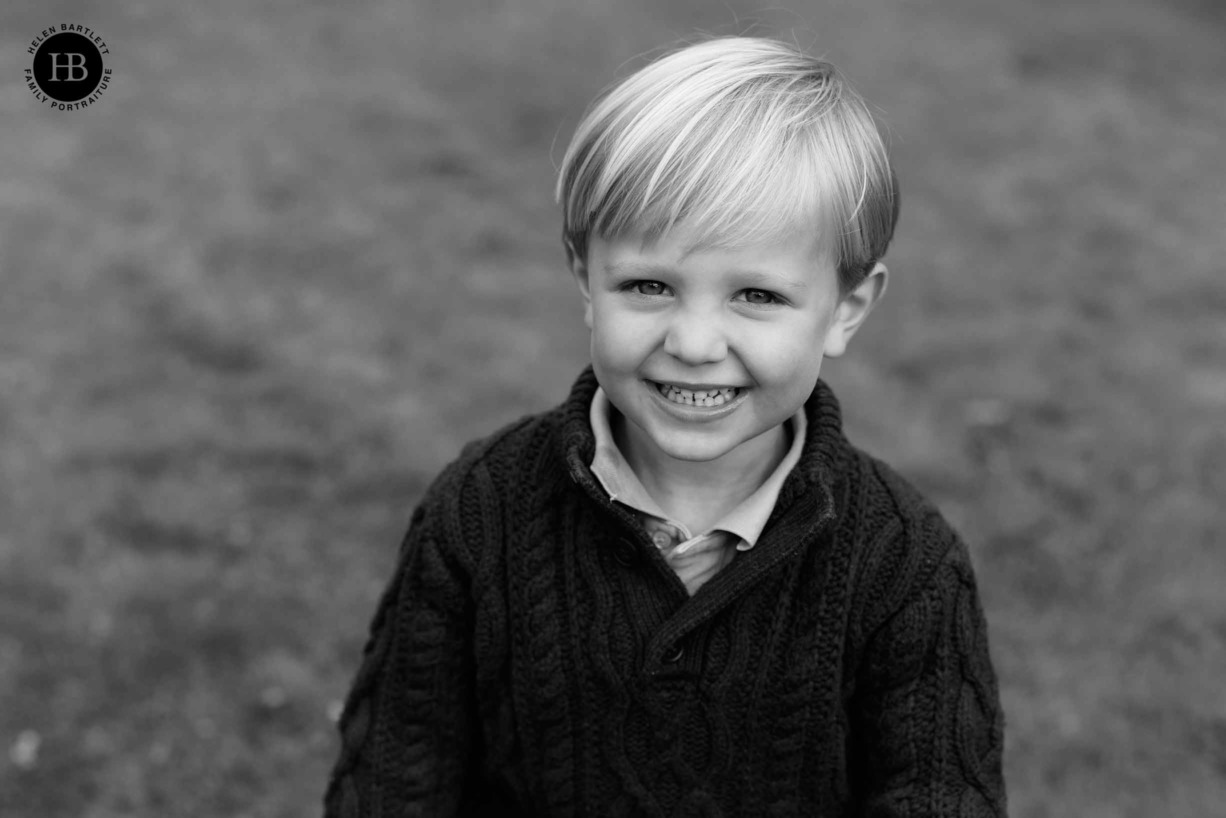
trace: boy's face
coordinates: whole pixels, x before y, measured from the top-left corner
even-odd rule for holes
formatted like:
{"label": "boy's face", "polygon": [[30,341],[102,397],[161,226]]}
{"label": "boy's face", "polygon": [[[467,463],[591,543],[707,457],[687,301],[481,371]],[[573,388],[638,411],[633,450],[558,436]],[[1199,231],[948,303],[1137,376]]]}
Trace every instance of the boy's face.
{"label": "boy's face", "polygon": [[675,230],[648,246],[636,235],[610,240],[592,237],[585,262],[576,258],[571,265],[586,302],[585,321],[592,333],[591,354],[596,376],[613,404],[627,418],[626,433],[644,455],[684,461],[721,461],[732,466],[776,444],[770,434],[802,406],[816,385],[823,356],[838,356],[885,288],[886,269],[879,265],[855,291],[840,299],[834,265],[816,252],[813,242],[798,234],[786,241],[728,249],[689,249],[686,230]]}

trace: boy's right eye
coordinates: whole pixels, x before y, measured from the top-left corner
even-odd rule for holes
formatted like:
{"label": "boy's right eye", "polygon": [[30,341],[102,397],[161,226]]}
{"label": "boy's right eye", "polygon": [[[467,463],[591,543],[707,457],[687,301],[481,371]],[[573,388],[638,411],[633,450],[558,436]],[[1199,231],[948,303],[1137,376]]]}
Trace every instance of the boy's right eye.
{"label": "boy's right eye", "polygon": [[637,294],[650,296],[663,295],[666,288],[661,282],[642,280],[631,282],[624,288]]}

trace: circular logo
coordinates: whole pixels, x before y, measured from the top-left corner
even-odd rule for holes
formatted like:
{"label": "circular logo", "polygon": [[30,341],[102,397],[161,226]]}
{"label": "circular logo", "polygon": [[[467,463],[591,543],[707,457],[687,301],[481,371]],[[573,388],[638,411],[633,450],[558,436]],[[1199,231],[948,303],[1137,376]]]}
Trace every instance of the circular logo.
{"label": "circular logo", "polygon": [[29,45],[28,52],[33,57],[31,67],[26,69],[26,78],[29,89],[40,101],[60,110],[75,110],[93,104],[107,88],[112,77],[112,71],[104,65],[104,56],[111,54],[107,44],[96,32],[86,26],[74,24],[62,24],[39,31]]}
{"label": "circular logo", "polygon": [[33,62],[33,77],[38,86],[50,99],[65,103],[78,101],[89,97],[97,88],[103,76],[103,61],[98,47],[84,35],[71,32],[62,32],[47,38],[36,51]]}

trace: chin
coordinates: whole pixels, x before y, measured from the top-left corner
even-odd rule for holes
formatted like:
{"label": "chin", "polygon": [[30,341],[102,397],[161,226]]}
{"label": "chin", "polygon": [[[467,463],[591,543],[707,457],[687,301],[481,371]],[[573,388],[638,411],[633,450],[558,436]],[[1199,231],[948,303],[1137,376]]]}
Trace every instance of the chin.
{"label": "chin", "polygon": [[685,440],[674,437],[670,439],[652,435],[651,440],[656,449],[665,455],[675,460],[691,462],[708,462],[716,460],[736,448],[737,443],[732,441],[712,440]]}

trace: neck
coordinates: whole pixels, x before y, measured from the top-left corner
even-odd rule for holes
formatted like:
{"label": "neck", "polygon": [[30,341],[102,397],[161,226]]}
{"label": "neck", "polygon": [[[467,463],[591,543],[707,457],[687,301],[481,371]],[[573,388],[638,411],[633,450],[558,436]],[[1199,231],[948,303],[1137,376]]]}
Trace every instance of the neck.
{"label": "neck", "polygon": [[791,443],[786,424],[781,424],[712,461],[685,461],[669,457],[645,445],[640,435],[633,434],[623,416],[615,409],[610,420],[616,444],[645,489],[671,517],[685,523],[696,533],[706,528],[728,510],[736,507],[759,487],[785,457]]}

